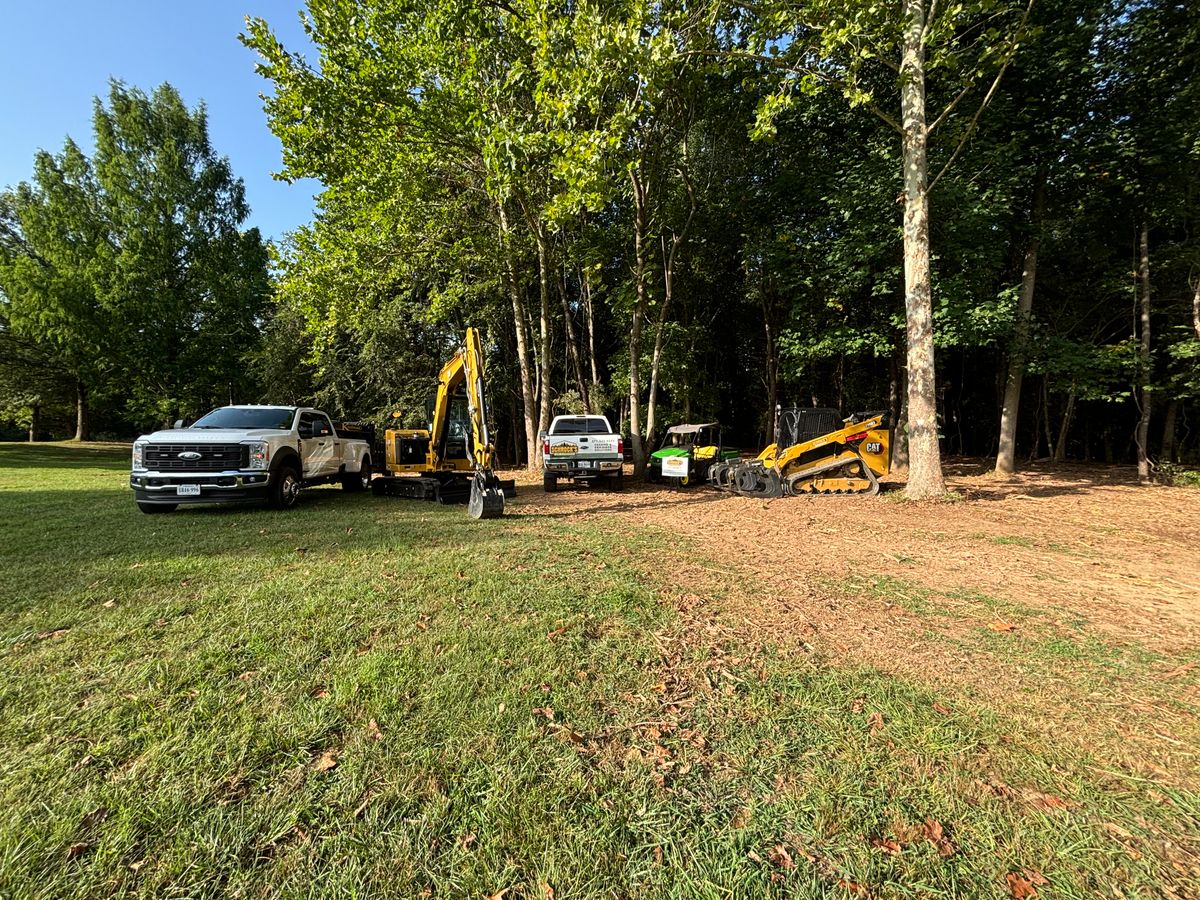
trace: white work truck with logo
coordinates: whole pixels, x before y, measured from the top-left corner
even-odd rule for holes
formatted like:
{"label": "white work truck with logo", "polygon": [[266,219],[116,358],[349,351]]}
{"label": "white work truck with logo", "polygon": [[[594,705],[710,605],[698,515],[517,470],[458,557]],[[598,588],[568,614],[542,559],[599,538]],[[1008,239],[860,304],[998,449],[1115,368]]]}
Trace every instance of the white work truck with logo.
{"label": "white work truck with logo", "polygon": [[568,479],[574,482],[592,483],[602,481],[611,489],[620,490],[623,485],[623,437],[612,430],[607,418],[601,415],[565,415],[554,418],[548,431],[542,434],[544,491],[554,492],[560,479]]}
{"label": "white work truck with logo", "polygon": [[186,428],[179,426],[139,437],[134,443],[130,482],[139,508],[146,513],[166,513],[185,503],[216,504],[264,500],[279,510],[293,507],[303,486],[339,482],[347,491],[361,491],[370,485],[373,429],[360,425],[334,427],[326,413],[312,408],[248,405],[223,407],[210,412]]}

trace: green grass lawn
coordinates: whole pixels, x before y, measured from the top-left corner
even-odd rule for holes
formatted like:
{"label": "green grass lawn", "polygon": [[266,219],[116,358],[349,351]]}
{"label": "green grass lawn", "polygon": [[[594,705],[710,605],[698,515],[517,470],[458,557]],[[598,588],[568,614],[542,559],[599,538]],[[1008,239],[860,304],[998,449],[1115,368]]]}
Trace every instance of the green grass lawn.
{"label": "green grass lawn", "polygon": [[184,509],[170,516],[144,517],[133,505],[123,452],[51,446],[0,445],[0,897],[216,896],[477,897],[1008,897],[1028,886],[1043,897],[1194,896],[1200,799],[1186,789],[1103,767],[1050,741],[1023,734],[1001,715],[844,661],[787,656],[723,639],[719,621],[676,611],[666,590],[677,541],[604,523],[522,515],[519,499],[503,520],[472,522],[463,509],[316,488],[290,513],[254,508]]}

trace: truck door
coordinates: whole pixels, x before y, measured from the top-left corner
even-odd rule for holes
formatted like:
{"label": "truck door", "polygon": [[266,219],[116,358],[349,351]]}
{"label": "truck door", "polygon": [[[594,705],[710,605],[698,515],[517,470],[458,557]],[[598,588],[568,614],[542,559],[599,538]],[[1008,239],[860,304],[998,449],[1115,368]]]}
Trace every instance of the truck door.
{"label": "truck door", "polygon": [[328,476],[337,472],[339,461],[337,439],[327,418],[323,414],[304,412],[300,416],[299,432],[304,479],[312,479]]}

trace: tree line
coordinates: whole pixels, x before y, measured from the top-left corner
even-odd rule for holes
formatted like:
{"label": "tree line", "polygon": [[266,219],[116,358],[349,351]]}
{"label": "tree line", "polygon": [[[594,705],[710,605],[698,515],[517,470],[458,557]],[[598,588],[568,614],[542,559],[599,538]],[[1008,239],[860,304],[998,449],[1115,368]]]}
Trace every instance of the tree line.
{"label": "tree line", "polygon": [[[623,423],[639,470],[667,424],[719,419],[734,442],[750,447],[769,441],[777,404],[891,410],[913,497],[941,495],[943,453],[992,456],[1001,472],[1031,458],[1137,461],[1140,472],[1200,453],[1193,422],[1200,407],[1200,274],[1196,195],[1200,180],[1200,19],[1192,2],[935,0],[694,3],[383,0],[357,4],[310,0],[302,19],[316,54],[283,46],[265,20],[250,20],[241,40],[259,56],[268,122],[284,146],[283,177],[316,177],[324,186],[315,218],[273,247],[271,300],[263,277],[244,297],[246,343],[224,345],[207,374],[247,379],[229,387],[236,398],[318,403],[338,413],[422,420],[432,377],[467,323],[487,328],[493,411],[509,461],[538,463],[538,434],[556,411],[604,411]],[[216,397],[214,381],[160,375],[168,391],[139,378],[121,415],[164,415]],[[5,212],[3,334],[33,350],[58,345],[20,318],[11,274],[29,226]],[[122,302],[100,278],[99,307],[123,309]]]}

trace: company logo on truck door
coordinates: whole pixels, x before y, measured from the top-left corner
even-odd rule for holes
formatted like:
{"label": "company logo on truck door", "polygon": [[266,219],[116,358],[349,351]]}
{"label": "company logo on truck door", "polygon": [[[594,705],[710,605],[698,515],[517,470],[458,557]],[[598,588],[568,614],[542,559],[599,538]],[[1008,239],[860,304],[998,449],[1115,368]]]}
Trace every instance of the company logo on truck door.
{"label": "company logo on truck door", "polygon": [[577,443],[566,441],[556,443],[552,443],[550,449],[551,456],[558,456],[573,455],[579,452],[579,447]]}

